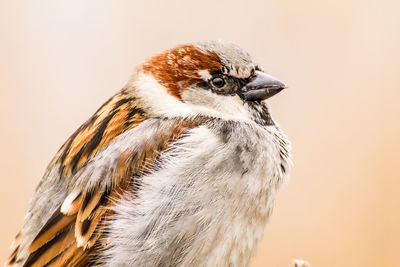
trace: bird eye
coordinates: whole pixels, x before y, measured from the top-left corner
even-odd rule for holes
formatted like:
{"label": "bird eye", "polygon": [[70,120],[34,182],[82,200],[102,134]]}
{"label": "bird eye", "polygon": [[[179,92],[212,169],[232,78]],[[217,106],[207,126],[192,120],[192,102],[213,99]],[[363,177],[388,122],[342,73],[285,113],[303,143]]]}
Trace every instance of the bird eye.
{"label": "bird eye", "polygon": [[225,80],[223,78],[219,77],[215,77],[212,79],[212,83],[215,87],[220,88],[222,88],[225,84]]}

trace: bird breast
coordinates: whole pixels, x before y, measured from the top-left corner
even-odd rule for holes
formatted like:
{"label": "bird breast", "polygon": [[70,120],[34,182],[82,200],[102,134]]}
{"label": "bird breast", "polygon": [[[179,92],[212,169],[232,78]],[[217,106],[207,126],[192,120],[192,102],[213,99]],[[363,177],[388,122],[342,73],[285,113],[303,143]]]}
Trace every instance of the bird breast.
{"label": "bird breast", "polygon": [[108,244],[104,251],[104,260],[111,259],[110,266],[130,265],[139,266],[247,266],[255,254],[274,203],[276,193],[286,178],[290,163],[290,145],[285,136],[277,126],[262,126],[255,123],[213,121],[192,130],[174,144],[168,152],[160,156],[157,170],[141,178],[139,191],[126,194],[116,205],[114,219],[110,224]]}

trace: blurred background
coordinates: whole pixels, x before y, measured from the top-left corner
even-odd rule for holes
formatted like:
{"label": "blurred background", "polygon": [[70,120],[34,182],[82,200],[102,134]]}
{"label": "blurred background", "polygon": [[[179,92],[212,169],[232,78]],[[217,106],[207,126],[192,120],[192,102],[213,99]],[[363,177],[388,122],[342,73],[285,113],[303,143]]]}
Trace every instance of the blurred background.
{"label": "blurred background", "polygon": [[278,196],[277,205],[256,258],[252,266],[289,266],[294,258],[306,259],[314,266],[399,266],[400,236],[400,156],[400,36],[399,1],[337,0],[205,1],[49,1],[0,0],[0,168],[1,172],[0,201],[1,218],[0,237],[0,262],[4,262],[9,253],[9,244],[21,226],[28,202],[47,164],[64,141],[106,100],[124,85],[137,65],[154,53],[181,43],[201,40],[222,39],[237,43],[250,52],[267,71],[289,85],[288,90],[270,99],[272,114],[293,142],[294,165],[290,182]]}

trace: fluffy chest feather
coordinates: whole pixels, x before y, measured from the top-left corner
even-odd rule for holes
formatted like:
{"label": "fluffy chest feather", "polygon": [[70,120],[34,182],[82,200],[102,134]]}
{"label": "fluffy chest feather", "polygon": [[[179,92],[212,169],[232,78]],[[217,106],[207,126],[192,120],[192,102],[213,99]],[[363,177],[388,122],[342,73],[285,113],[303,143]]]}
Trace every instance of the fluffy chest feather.
{"label": "fluffy chest feather", "polygon": [[272,210],[276,192],[285,179],[290,164],[289,154],[290,146],[284,134],[275,126],[262,126],[251,124],[216,121],[190,131],[188,135],[178,141],[168,152],[161,156],[158,170],[140,179],[140,191],[129,193],[116,205],[114,219],[110,224],[108,245],[104,252],[104,259],[113,258],[107,264],[111,266],[129,265],[148,266],[247,266],[254,255],[263,234],[265,225]]}

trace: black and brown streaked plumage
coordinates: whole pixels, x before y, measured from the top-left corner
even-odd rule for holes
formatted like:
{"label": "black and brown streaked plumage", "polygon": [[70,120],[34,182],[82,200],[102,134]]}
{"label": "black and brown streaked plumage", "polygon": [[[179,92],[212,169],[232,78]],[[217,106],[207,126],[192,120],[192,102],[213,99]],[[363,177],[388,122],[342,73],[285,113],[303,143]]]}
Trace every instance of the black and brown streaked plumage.
{"label": "black and brown streaked plumage", "polygon": [[[135,265],[139,266],[236,265],[247,265],[254,254],[270,212],[275,192],[284,179],[289,168],[289,143],[271,117],[264,100],[285,88],[282,83],[265,74],[247,53],[235,45],[219,41],[184,45],[166,51],[151,58],[139,67],[125,88],[111,98],[65,142],[49,165],[30,203],[22,229],[16,237],[8,265],[39,266]],[[226,226],[225,218],[241,219]]]}

